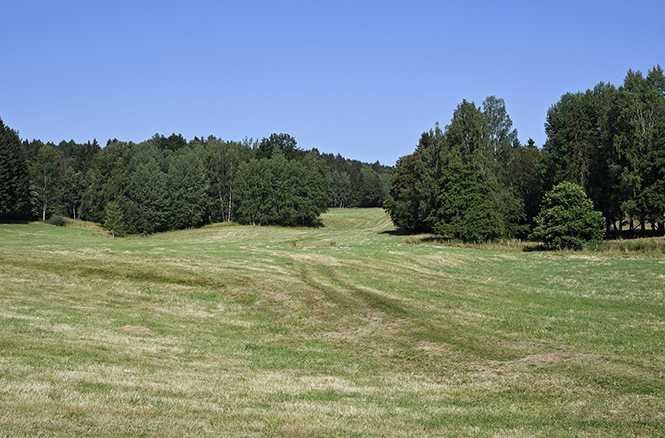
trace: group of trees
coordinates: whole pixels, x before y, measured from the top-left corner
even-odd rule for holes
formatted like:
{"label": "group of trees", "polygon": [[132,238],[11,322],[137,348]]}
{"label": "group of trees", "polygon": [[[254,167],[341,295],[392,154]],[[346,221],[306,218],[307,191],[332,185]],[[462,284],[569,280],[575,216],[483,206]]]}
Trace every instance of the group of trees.
{"label": "group of trees", "polygon": [[638,226],[641,232],[645,232],[648,224],[660,234],[665,233],[665,78],[662,68],[658,66],[651,69],[645,77],[641,72],[628,71],[622,86],[618,88],[610,84],[600,83],[585,92],[567,93],[549,109],[545,127],[548,139],[542,150],[540,168],[543,188],[548,188],[563,180],[571,181],[581,186],[604,217],[606,230],[620,230],[626,224],[631,232]]}
{"label": "group of trees", "polygon": [[30,200],[29,183],[29,175],[23,149],[17,132],[6,126],[0,118],[0,220],[7,219],[18,219],[29,215],[30,211],[29,198]]}
{"label": "group of trees", "polygon": [[[647,231],[647,225],[656,233],[665,234],[665,77],[659,65],[646,74],[629,70],[620,88],[602,82],[585,92],[567,93],[548,110],[545,125],[547,140],[540,150],[530,138],[526,145],[520,144],[503,100],[490,95],[478,106],[465,100],[456,107],[449,125],[423,133],[414,152],[399,159],[393,168],[298,148],[295,139],[287,134],[274,134],[259,141],[224,141],[213,136],[187,141],[180,135],[156,136],[139,144],[110,140],[103,149],[95,141],[82,144],[64,141],[57,145],[36,140],[21,142],[17,133],[0,121],[0,219],[45,218],[54,213],[101,222],[115,233],[146,233],[199,226],[218,221],[235,221],[248,224],[317,225],[319,215],[329,207],[384,207],[396,225],[407,231],[431,232],[469,241],[482,241],[505,236],[527,236],[536,224],[534,237],[545,238],[540,209],[545,194],[563,181],[578,185],[602,214],[606,231]],[[578,199],[576,192],[566,185],[565,196]],[[562,196],[546,196],[546,203]]]}
{"label": "group of trees", "polygon": [[365,208],[374,207],[382,207],[384,202],[388,195],[390,184],[390,178],[392,174],[392,168],[380,165],[378,161],[371,165],[355,160],[344,159],[341,155],[321,154],[322,158],[330,170],[328,174],[328,183],[330,198],[329,207],[361,207]]}
{"label": "group of trees", "polygon": [[[103,149],[96,141],[80,144],[64,141],[57,145],[36,140],[21,142],[16,132],[1,124],[0,139],[0,219],[45,219],[54,214],[100,222],[115,235],[130,234],[147,234],[162,231],[195,227],[214,222],[227,221],[265,225],[310,226],[318,224],[320,214],[330,206],[381,205],[385,197],[370,198],[366,193],[387,193],[391,168],[376,164],[372,165],[321,154],[315,149],[305,150],[298,148],[295,139],[287,134],[274,134],[261,140],[225,141],[212,136],[188,141],[176,134],[166,137],[157,134],[147,141],[137,143],[110,140]],[[339,179],[356,183],[333,190]]]}
{"label": "group of trees", "polygon": [[[410,232],[415,231],[433,232],[466,240],[486,240],[519,232],[525,224],[524,203],[517,189],[511,185],[511,169],[518,161],[516,157],[521,153],[516,130],[512,128],[512,122],[506,111],[504,100],[490,96],[478,107],[472,102],[463,101],[456,109],[450,124],[442,131],[438,125],[431,131],[423,133],[415,152],[399,159],[395,167],[390,190],[385,207],[396,225]],[[518,162],[525,166],[530,163],[524,157]]]}
{"label": "group of trees", "polygon": [[[455,110],[450,124],[442,131],[438,126],[422,135],[415,152],[398,160],[392,177],[389,196],[384,205],[396,225],[407,231],[433,232],[465,240],[485,240],[504,236],[527,235],[535,223],[544,195],[554,187],[565,181],[579,185],[602,215],[605,229],[620,232],[623,226],[645,232],[648,224],[655,233],[665,234],[665,76],[658,65],[645,75],[629,70],[621,87],[601,83],[585,92],[567,93],[548,110],[545,126],[547,141],[539,150],[531,139],[525,146],[520,144],[502,99],[488,97],[479,108],[472,102],[463,101]],[[541,228],[533,237],[543,238]]]}

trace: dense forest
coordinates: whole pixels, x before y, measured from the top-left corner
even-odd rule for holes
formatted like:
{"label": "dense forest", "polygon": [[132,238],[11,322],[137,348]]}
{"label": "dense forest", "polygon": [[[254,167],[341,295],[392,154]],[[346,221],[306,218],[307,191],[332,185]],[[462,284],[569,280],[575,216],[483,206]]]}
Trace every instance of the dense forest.
{"label": "dense forest", "polygon": [[46,219],[55,214],[99,222],[115,234],[145,234],[224,221],[261,225],[312,226],[319,224],[319,215],[330,207],[384,207],[396,225],[407,232],[430,232],[467,241],[484,241],[502,237],[527,236],[533,231],[545,194],[562,182],[575,183],[591,201],[590,206],[602,214],[606,234],[620,232],[665,234],[665,75],[658,65],[646,74],[629,70],[621,87],[602,82],[584,92],[567,93],[547,111],[545,126],[547,141],[539,149],[531,139],[523,146],[501,99],[490,95],[480,105],[464,100],[457,106],[449,124],[423,133],[414,152],[399,159],[393,168],[346,159],[341,156],[300,149],[289,134],[274,134],[260,140],[226,141],[213,136],[186,141],[180,134],[167,137],[158,134],[138,144],[110,139],[103,148],[95,141],[82,144],[64,141],[58,144],[20,140],[17,132],[0,122],[0,220]]}
{"label": "dense forest", "polygon": [[468,241],[528,235],[539,212],[543,196],[558,184],[566,181],[580,186],[604,219],[605,233],[618,233],[627,226],[629,232],[665,234],[665,78],[661,66],[656,66],[645,75],[629,70],[621,87],[602,82],[584,92],[567,93],[548,110],[545,124],[546,142],[539,150],[531,139],[524,145],[520,144],[502,99],[490,96],[479,106],[465,100],[456,107],[450,123],[443,130],[438,126],[422,135],[414,153],[399,158],[392,176],[390,194],[384,206],[396,225],[407,231],[431,232]]}
{"label": "dense forest", "polygon": [[103,148],[95,141],[82,144],[64,141],[56,145],[38,140],[21,141],[17,133],[0,121],[0,180],[0,220],[47,219],[54,215],[100,222],[115,235],[142,234],[195,227],[215,222],[234,221],[245,224],[294,226],[311,226],[319,224],[319,215],[329,207],[381,207],[387,196],[392,168],[377,163],[369,164],[298,147],[295,139],[287,134],[274,134],[260,140],[225,141],[212,136],[188,141],[177,133],[167,137],[158,134],[138,144],[110,139]]}

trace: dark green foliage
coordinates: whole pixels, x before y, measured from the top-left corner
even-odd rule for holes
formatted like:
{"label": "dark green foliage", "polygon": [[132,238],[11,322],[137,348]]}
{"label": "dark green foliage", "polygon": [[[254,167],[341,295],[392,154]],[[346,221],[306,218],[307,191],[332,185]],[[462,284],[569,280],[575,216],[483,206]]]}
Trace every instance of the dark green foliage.
{"label": "dark green foliage", "polygon": [[546,127],[548,139],[543,149],[539,170],[545,190],[564,180],[580,184],[606,219],[607,231],[619,224],[619,232],[626,220],[632,233],[637,221],[643,234],[649,221],[657,233],[665,233],[665,213],[662,200],[664,143],[665,129],[665,95],[662,90],[665,80],[662,69],[658,66],[651,69],[645,78],[640,72],[628,71],[623,86],[618,89],[609,84],[600,83],[584,93],[567,93],[548,112]]}
{"label": "dark green foliage", "polygon": [[203,162],[192,150],[181,155],[174,155],[171,159],[169,164],[168,181],[170,189],[170,205],[168,217],[172,229],[178,229],[198,227],[204,224],[208,199],[207,195],[208,185],[205,168]]}
{"label": "dark green foliage", "polygon": [[83,200],[87,184],[85,174],[81,171],[76,171],[74,167],[69,167],[64,175],[62,183],[62,199],[70,217],[77,219],[81,219],[81,212]]}
{"label": "dark green foliage", "polygon": [[136,215],[131,218],[133,225],[137,232],[147,234],[166,230],[170,227],[168,214],[170,207],[170,198],[168,190],[168,177],[159,164],[160,155],[158,149],[152,144],[146,144],[136,147],[135,157],[137,163],[131,176],[132,182],[131,198],[136,207]]}
{"label": "dark green foliage", "polygon": [[[249,220],[247,210],[237,216],[235,209],[238,205],[249,205],[256,199],[244,200],[235,192],[235,180],[241,166],[255,156],[271,157],[268,173],[263,174],[263,167],[250,177],[259,178],[253,189],[262,189],[265,197],[258,210],[250,215],[260,217],[259,222],[287,225],[315,225],[319,223],[318,216],[329,206],[372,207],[381,206],[387,194],[391,169],[376,162],[372,165],[329,155],[322,155],[315,149],[307,151],[298,148],[295,139],[287,134],[273,134],[259,143],[246,138],[242,142],[226,141],[213,137],[195,138],[189,143],[179,134],[173,134],[167,138],[158,134],[139,144],[111,139],[103,149],[95,141],[79,145],[72,140],[45,144],[38,140],[21,142],[12,130],[19,152],[8,154],[15,158],[28,157],[18,161],[29,165],[30,178],[25,171],[24,192],[15,204],[24,217],[32,216],[46,218],[52,213],[65,214],[73,218],[110,224],[114,234],[149,234],[154,232],[199,226],[216,221]],[[2,175],[20,176],[21,172],[3,171],[16,164],[7,158],[0,163]],[[9,183],[0,187],[0,201],[7,205]],[[4,213],[2,219],[11,217]]]}
{"label": "dark green foliage", "polygon": [[104,219],[102,224],[106,229],[110,231],[113,237],[120,236],[124,235],[125,231],[124,218],[123,212],[119,204],[114,201],[110,201],[106,206],[104,210]]}
{"label": "dark green foliage", "polygon": [[547,190],[562,181],[571,181],[583,187],[595,204],[607,218],[607,228],[620,216],[618,194],[618,188],[615,143],[617,129],[616,88],[609,84],[600,83],[592,90],[588,90],[584,93],[566,93],[559,102],[550,108],[547,115],[546,128],[548,139],[543,148],[539,169],[543,188]]}
{"label": "dark green foliage", "polygon": [[514,158],[508,165],[505,180],[508,186],[515,190],[517,197],[523,201],[524,207],[525,223],[531,225],[539,210],[539,205],[542,198],[542,192],[541,183],[537,171],[540,158],[540,150],[535,146],[535,142],[530,138],[526,146],[519,146],[516,151]]}
{"label": "dark green foliage", "polygon": [[286,159],[282,153],[275,153],[272,158],[253,159],[240,165],[235,182],[235,190],[237,202],[236,220],[243,224],[294,226],[310,226],[318,224],[318,216],[325,211],[328,202],[327,183],[323,168],[314,160],[299,161]]}
{"label": "dark green foliage", "polygon": [[432,230],[438,234],[467,241],[486,241],[496,238],[505,234],[504,221],[500,214],[490,181],[477,163],[471,161],[463,165],[458,158],[453,158],[444,169],[440,183],[440,191],[436,198],[435,208],[431,213],[428,221],[432,222]]}
{"label": "dark green foliage", "polygon": [[67,225],[65,218],[59,215],[54,215],[46,221],[48,223],[52,225],[59,226],[63,227]]}
{"label": "dark green foliage", "polygon": [[540,212],[535,219],[537,225],[530,237],[533,239],[540,240],[553,247],[564,248],[580,249],[583,244],[602,240],[604,233],[603,226],[604,220],[601,213],[594,210],[593,202],[587,197],[581,186],[570,182],[561,182],[545,194]]}
{"label": "dark green foliage", "polygon": [[17,132],[4,125],[2,119],[0,119],[0,221],[10,219],[23,219],[28,218],[30,214],[29,177],[28,169],[22,145]]}
{"label": "dark green foliage", "polygon": [[165,136],[159,134],[155,134],[151,140],[153,145],[157,147],[161,151],[167,152],[169,153],[173,153],[187,146],[187,142],[181,134],[172,133],[168,138],[164,137]]}
{"label": "dark green foliage", "polygon": [[400,158],[397,162],[391,180],[391,184],[389,196],[383,206],[390,216],[394,224],[398,227],[408,232],[424,231],[429,229],[429,225],[425,221],[429,215],[432,206],[427,198],[422,195],[420,189],[422,176],[419,171],[418,161],[419,155],[417,152]]}
{"label": "dark green foliage", "polygon": [[384,206],[396,225],[408,232],[421,231],[435,232],[465,240],[486,240],[501,236],[517,234],[523,221],[523,202],[507,182],[508,164],[514,160],[515,150],[519,145],[516,140],[517,132],[511,129],[512,123],[506,112],[503,100],[490,96],[483,102],[484,111],[465,99],[456,109],[450,124],[442,132],[438,127],[423,134],[415,153],[399,159],[392,178],[389,196]]}
{"label": "dark green foliage", "polygon": [[384,207],[396,225],[406,231],[438,232],[468,240],[482,240],[499,236],[527,235],[537,213],[543,192],[566,180],[580,185],[606,220],[606,231],[626,225],[644,233],[649,224],[654,233],[665,234],[665,77],[659,65],[645,75],[629,70],[620,89],[602,82],[585,92],[567,93],[548,110],[546,122],[547,143],[539,151],[532,142],[522,148],[503,101],[491,95],[479,106],[465,100],[456,107],[449,125],[423,133],[413,154],[401,157],[394,169],[376,163],[370,164],[298,148],[295,139],[287,134],[273,134],[259,141],[228,142],[211,136],[187,142],[179,133],[166,137],[158,134],[140,144],[110,140],[102,150],[95,141],[80,145],[71,140],[56,145],[35,140],[21,144],[17,134],[0,122],[0,220],[60,214],[105,223],[108,203],[115,203],[110,210],[119,209],[124,233],[150,233],[169,229],[193,227],[216,221],[290,225],[314,225],[325,207]]}
{"label": "dark green foliage", "polygon": [[630,70],[627,74],[618,99],[620,110],[618,121],[620,132],[617,136],[616,143],[619,164],[621,169],[619,181],[622,209],[630,218],[631,230],[634,218],[638,221],[643,232],[647,221],[663,223],[665,219],[661,203],[656,193],[663,184],[662,159],[665,140],[665,95],[662,88],[665,81],[662,68],[654,67],[645,78],[641,73]]}
{"label": "dark green foliage", "polygon": [[348,205],[351,191],[351,182],[349,174],[344,171],[335,170],[329,173],[328,182],[330,201],[330,205],[334,207],[342,208]]}
{"label": "dark green foliage", "polygon": [[361,170],[361,175],[363,183],[361,202],[360,206],[364,207],[380,205],[385,198],[384,187],[380,179],[380,175],[376,172],[371,167],[367,166]]}
{"label": "dark green foliage", "polygon": [[463,162],[477,158],[481,155],[494,154],[493,150],[484,150],[485,146],[490,144],[489,128],[489,124],[482,112],[474,103],[463,100],[454,111],[452,120],[450,125],[446,126],[445,137],[449,148],[457,151]]}
{"label": "dark green foliage", "polygon": [[321,154],[320,156],[327,168],[326,172],[329,186],[329,207],[381,207],[388,196],[392,168],[381,165],[378,161],[373,164],[362,163],[356,160],[345,159],[339,155]]}
{"label": "dark green foliage", "polygon": [[239,167],[242,162],[247,161],[254,151],[252,141],[246,139],[242,142],[226,141],[211,136],[204,140],[200,140],[196,149],[197,153],[203,160],[209,182],[208,191],[209,202],[207,215],[210,221],[223,221],[230,222],[234,214],[234,181]]}
{"label": "dark green foliage", "polygon": [[271,158],[275,151],[280,151],[289,160],[300,158],[304,155],[304,151],[298,148],[295,138],[292,137],[288,134],[279,134],[273,133],[267,138],[263,138],[259,143],[256,152],[256,159],[267,158]]}
{"label": "dark green foliage", "polygon": [[416,150],[413,154],[400,158],[391,177],[389,195],[384,204],[385,209],[391,217],[396,226],[408,232],[423,231],[432,231],[430,222],[426,221],[434,207],[435,200],[439,190],[439,186],[444,162],[448,149],[443,133],[437,124],[435,129],[422,134]]}

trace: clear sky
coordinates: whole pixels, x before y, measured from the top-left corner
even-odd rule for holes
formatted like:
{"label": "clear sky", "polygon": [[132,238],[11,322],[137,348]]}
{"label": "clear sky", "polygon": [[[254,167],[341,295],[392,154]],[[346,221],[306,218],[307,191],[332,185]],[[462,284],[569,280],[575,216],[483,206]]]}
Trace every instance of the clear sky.
{"label": "clear sky", "polygon": [[159,134],[181,133],[186,138],[213,135],[228,140],[266,137],[271,133],[290,133],[302,148],[330,152],[365,161],[393,165],[398,157],[412,153],[422,132],[433,128],[436,121],[448,125],[455,107],[464,99],[480,104],[489,94],[502,98],[524,144],[530,136],[540,147],[545,141],[544,125],[547,109],[566,92],[583,91],[602,81],[620,85],[628,69],[647,71],[655,65],[665,66],[665,0],[600,1],[359,1],[196,1],[67,1],[4,0],[0,9],[0,44],[3,62],[0,66],[0,117],[24,139],[97,141],[104,145],[109,138],[138,142]]}

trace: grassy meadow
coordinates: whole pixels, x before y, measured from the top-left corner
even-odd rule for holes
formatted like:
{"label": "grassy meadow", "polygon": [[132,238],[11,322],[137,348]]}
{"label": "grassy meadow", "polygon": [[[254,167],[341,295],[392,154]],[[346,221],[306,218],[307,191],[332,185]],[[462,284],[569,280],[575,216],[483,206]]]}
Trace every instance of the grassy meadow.
{"label": "grassy meadow", "polygon": [[332,210],[323,216],[324,227],[312,229],[240,226],[228,223],[150,236],[114,239],[93,224],[70,221],[66,228],[40,223],[0,225],[0,437],[63,437],[67,436],[160,437],[251,436],[306,437],[577,436],[610,437],[665,436],[665,257],[661,254],[526,252],[498,245],[478,248],[446,246],[398,235],[383,210]]}

